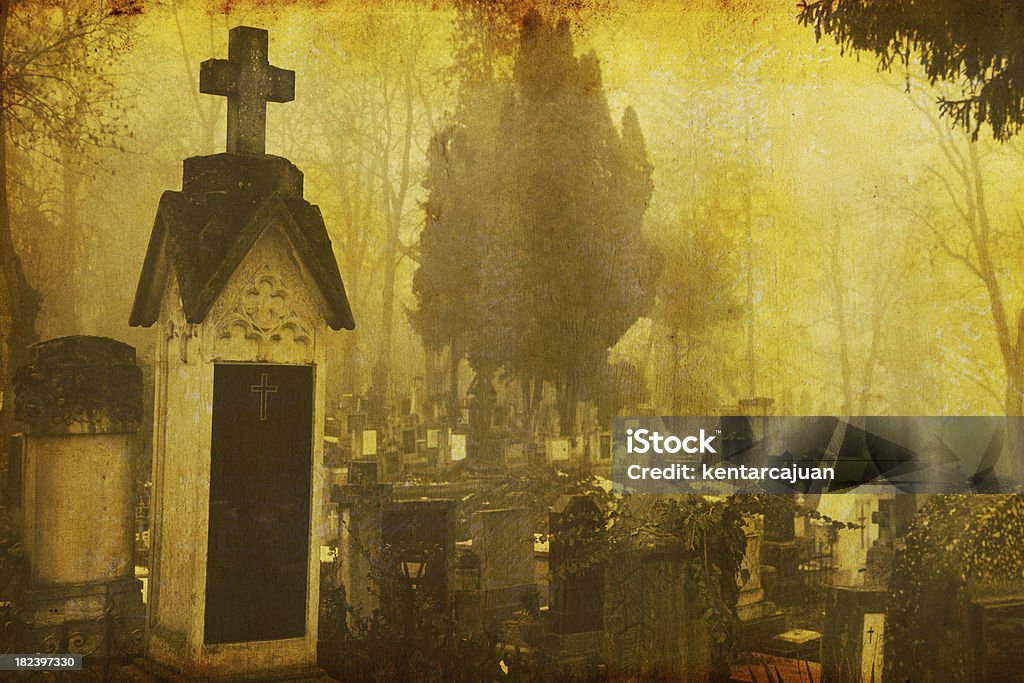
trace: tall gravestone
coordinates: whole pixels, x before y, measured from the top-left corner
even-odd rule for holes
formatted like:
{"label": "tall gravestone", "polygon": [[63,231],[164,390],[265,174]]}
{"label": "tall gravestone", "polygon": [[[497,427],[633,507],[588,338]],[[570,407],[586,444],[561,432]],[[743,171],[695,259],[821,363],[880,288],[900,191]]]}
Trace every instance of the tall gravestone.
{"label": "tall gravestone", "polygon": [[477,510],[471,517],[472,549],[479,559],[480,587],[480,600],[483,624],[487,625],[509,617],[523,606],[523,597],[535,592],[533,557],[534,547],[534,536],[528,511],[524,509]]}
{"label": "tall gravestone", "polygon": [[100,636],[97,621],[110,608],[132,630],[141,627],[142,609],[141,582],[134,577],[133,456],[135,437],[142,419],[142,374],[135,361],[135,348],[112,339],[82,335],[49,340],[29,347],[29,361],[16,374],[15,414],[26,428],[21,487],[22,538],[27,562],[27,586],[21,602],[31,648],[69,624],[91,644]]}
{"label": "tall gravestone", "polygon": [[339,580],[345,588],[346,600],[351,611],[345,615],[347,620],[370,617],[380,606],[379,596],[374,592],[371,580],[373,569],[374,554],[383,546],[383,524],[384,512],[391,503],[393,484],[375,482],[375,464],[353,464],[350,473],[350,483],[333,487],[332,495],[339,509]]}
{"label": "tall gravestone", "polygon": [[549,533],[550,599],[548,627],[552,650],[564,661],[570,662],[595,657],[600,645],[604,615],[604,566],[595,552],[596,543],[603,526],[602,513],[593,498],[583,495],[562,495],[549,512]]}
{"label": "tall gravestone", "polygon": [[162,195],[129,323],[158,329],[154,430],[152,591],[148,605],[147,660],[155,668],[189,678],[275,677],[282,680],[315,677],[320,546],[325,525],[322,453],[324,422],[325,338],[329,329],[353,329],[354,322],[320,210],[302,198],[302,173],[286,159],[264,154],[266,102],[293,100],[295,74],[269,65],[267,31],[241,26],[230,31],[228,59],[202,63],[200,91],[228,98],[227,153],[185,159],[182,191],[167,191]]}

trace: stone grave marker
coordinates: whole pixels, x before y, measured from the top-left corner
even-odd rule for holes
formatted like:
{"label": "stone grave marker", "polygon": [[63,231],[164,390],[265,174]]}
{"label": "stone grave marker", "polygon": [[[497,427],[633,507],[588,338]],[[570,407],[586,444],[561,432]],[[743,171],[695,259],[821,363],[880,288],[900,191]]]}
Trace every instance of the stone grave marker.
{"label": "stone grave marker", "polygon": [[362,446],[360,456],[363,458],[374,458],[377,454],[377,431],[372,429],[368,429],[363,431],[362,432]]}
{"label": "stone grave marker", "polygon": [[466,434],[454,433],[450,435],[450,458],[452,463],[465,460],[467,453],[467,438]]}
{"label": "stone grave marker", "polygon": [[239,26],[229,33],[229,59],[203,62],[199,89],[228,97],[227,153],[185,159],[182,191],[168,191],[161,197],[129,324],[156,328],[158,335],[153,451],[153,555],[147,641],[148,661],[184,676],[214,679],[256,675],[307,676],[315,674],[321,537],[324,530],[323,438],[326,337],[328,331],[355,326],[321,213],[302,197],[302,173],[286,159],[264,154],[266,103],[293,100],[294,73],[269,65],[267,31]]}
{"label": "stone grave marker", "polygon": [[[339,509],[339,532],[338,539],[339,561],[339,580],[345,586],[346,599],[353,612],[345,616],[349,620],[371,617],[374,610],[380,607],[379,600],[371,584],[373,555],[383,546],[383,525],[384,511],[391,504],[392,484],[377,483],[374,476],[365,473],[361,478],[355,478],[351,483],[334,487],[332,496]],[[368,463],[375,469],[376,463]]]}
{"label": "stone grave marker", "polygon": [[840,683],[851,680],[876,681],[883,680],[884,614],[888,597],[884,589],[861,586],[834,586],[829,589],[825,623],[821,641],[822,683]]}
{"label": "stone grave marker", "polygon": [[547,439],[546,450],[548,463],[567,462],[570,457],[570,448],[569,439],[564,437],[553,437]]}
{"label": "stone grave marker", "polygon": [[142,375],[132,347],[106,337],[71,336],[38,343],[29,348],[29,361],[15,376],[15,415],[26,426],[21,474],[21,515],[28,584],[22,599],[22,614],[28,625],[28,645],[43,648],[43,638],[57,636],[59,627],[80,632],[89,644],[103,635],[98,621],[109,607],[131,629],[141,629],[143,618],[141,583],[134,575],[133,441],[142,419]]}
{"label": "stone grave marker", "polygon": [[604,568],[592,554],[594,541],[602,526],[602,517],[597,504],[589,497],[582,495],[561,496],[549,512],[549,544],[550,590],[549,629],[554,650],[567,658],[591,656],[599,650],[603,626],[604,600]]}
{"label": "stone grave marker", "polygon": [[523,595],[535,590],[533,559],[533,532],[530,526],[530,517],[524,509],[479,510],[473,514],[471,520],[472,547],[479,560],[482,621],[487,624],[510,616],[521,607]]}

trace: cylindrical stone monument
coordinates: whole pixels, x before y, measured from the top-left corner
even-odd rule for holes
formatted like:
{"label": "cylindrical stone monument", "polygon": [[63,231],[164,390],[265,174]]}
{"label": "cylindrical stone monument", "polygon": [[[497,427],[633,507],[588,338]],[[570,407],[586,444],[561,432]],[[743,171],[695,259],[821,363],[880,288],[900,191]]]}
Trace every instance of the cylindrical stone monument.
{"label": "cylindrical stone monument", "polygon": [[94,620],[113,604],[121,617],[141,612],[141,584],[134,576],[133,441],[142,417],[142,377],[132,346],[104,337],[76,336],[48,340],[30,347],[29,360],[15,376],[15,415],[26,426],[23,477],[23,542],[28,568],[28,588],[24,597],[26,621],[38,627],[80,620]]}

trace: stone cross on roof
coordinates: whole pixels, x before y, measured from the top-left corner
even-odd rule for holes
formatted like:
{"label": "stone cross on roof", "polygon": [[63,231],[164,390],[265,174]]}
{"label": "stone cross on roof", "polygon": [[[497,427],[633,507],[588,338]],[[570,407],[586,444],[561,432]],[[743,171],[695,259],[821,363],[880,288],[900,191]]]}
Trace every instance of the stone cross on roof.
{"label": "stone cross on roof", "polygon": [[227,152],[263,155],[265,151],[266,102],[288,102],[294,99],[294,72],[269,65],[268,57],[268,31],[240,25],[229,32],[228,60],[212,59],[201,62],[200,92],[228,97]]}

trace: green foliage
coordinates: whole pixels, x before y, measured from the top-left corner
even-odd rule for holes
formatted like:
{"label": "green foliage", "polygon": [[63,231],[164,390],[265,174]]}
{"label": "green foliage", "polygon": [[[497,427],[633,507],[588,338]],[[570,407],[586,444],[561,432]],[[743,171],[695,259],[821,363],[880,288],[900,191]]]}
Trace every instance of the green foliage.
{"label": "green foliage", "polygon": [[609,499],[606,508],[606,530],[601,545],[594,545],[594,556],[589,562],[624,561],[636,554],[670,557],[684,566],[682,574],[693,583],[701,614],[713,645],[713,666],[719,672],[728,671],[728,664],[737,653],[739,626],[737,607],[740,585],[740,570],[746,548],[746,525],[750,519],[758,516],[783,515],[806,516],[823,521],[833,528],[861,528],[858,524],[835,520],[799,505],[794,497],[775,495],[738,495],[719,497],[679,495],[675,496],[634,496]]}
{"label": "green foliage", "polygon": [[603,371],[600,385],[595,397],[598,414],[598,422],[602,424],[610,424],[612,417],[618,414],[622,409],[638,406],[649,400],[649,393],[641,369],[631,362],[618,362],[606,365]]}
{"label": "green foliage", "polygon": [[1018,133],[1024,121],[1024,7],[1019,3],[990,0],[967,2],[960,0],[934,0],[927,2],[891,2],[884,0],[819,0],[800,4],[799,21],[813,27],[817,38],[830,34],[843,49],[871,52],[877,56],[881,68],[888,70],[898,64],[908,68],[914,55],[933,85],[944,80],[962,85],[963,97],[956,99],[940,99],[941,112],[977,137],[981,125],[989,125],[996,139],[1005,140]]}
{"label": "green foliage", "polygon": [[318,663],[339,680],[372,682],[381,681],[461,681],[467,683],[483,680],[494,680],[499,673],[495,634],[456,637],[451,614],[443,614],[426,594],[415,589],[400,575],[398,558],[389,546],[375,553],[361,549],[370,559],[370,584],[383,607],[368,615],[358,613],[347,600],[346,587],[337,580],[338,563],[321,574],[320,630],[318,648]]}
{"label": "green foliage", "polygon": [[890,582],[890,602],[886,611],[885,680],[968,680],[973,673],[971,642],[966,636],[978,626],[970,620],[971,598],[983,593],[984,587],[1003,586],[1012,591],[1024,582],[1024,495],[959,495],[935,496],[919,513],[905,536],[905,550],[896,556]]}
{"label": "green foliage", "polygon": [[14,520],[8,512],[4,511],[0,515],[0,594],[8,600],[15,596],[19,596],[26,577],[26,571],[25,560],[19,532]]}
{"label": "green foliage", "polygon": [[603,90],[597,56],[591,53],[577,59],[566,21],[553,26],[532,13],[525,18],[510,80],[493,80],[463,90],[461,105],[451,124],[434,137],[426,183],[429,193],[420,248],[421,263],[412,285],[420,306],[412,317],[426,344],[431,348],[452,347],[457,358],[465,354],[479,373],[503,367],[517,379],[548,381],[558,387],[564,425],[571,425],[576,402],[596,395],[609,349],[651,305],[658,262],[640,227],[652,192],[651,169],[636,114],[627,109],[619,132],[614,125]]}

